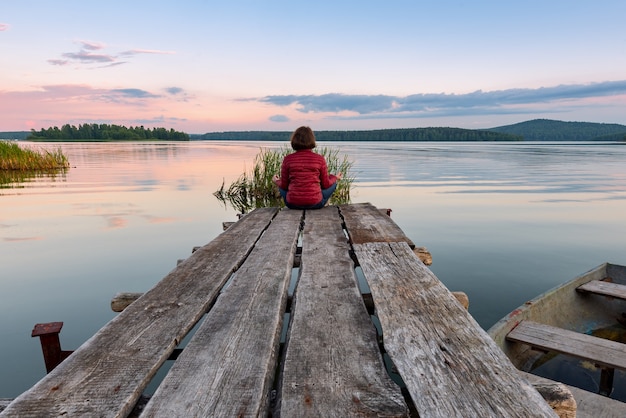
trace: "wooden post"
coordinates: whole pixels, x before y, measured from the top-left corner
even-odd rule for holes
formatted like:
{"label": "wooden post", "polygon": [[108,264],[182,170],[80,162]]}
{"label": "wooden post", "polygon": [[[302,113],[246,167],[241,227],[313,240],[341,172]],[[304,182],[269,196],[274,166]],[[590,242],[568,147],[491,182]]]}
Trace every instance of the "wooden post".
{"label": "wooden post", "polygon": [[601,369],[601,375],[599,388],[599,392],[601,395],[609,397],[613,390],[613,384],[615,368],[603,367]]}
{"label": "wooden post", "polygon": [[431,254],[426,247],[417,247],[413,249],[413,251],[426,266],[428,266],[432,265],[432,256]]}
{"label": "wooden post", "polygon": [[52,322],[50,323],[36,324],[32,330],[31,337],[39,337],[42,348],[47,374],[51,371],[73,352],[61,350],[59,335],[63,325],[63,322]]}
{"label": "wooden post", "polygon": [[122,312],[126,307],[132,303],[141,296],[144,294],[142,293],[138,293],[122,292],[117,294],[112,298],[111,303],[111,307],[112,311],[117,312]]}
{"label": "wooden post", "polygon": [[562,383],[555,382],[550,384],[542,383],[533,383],[533,387],[540,393],[545,400],[559,417],[560,418],[576,418],[577,406],[575,398],[569,389]]}
{"label": "wooden post", "polygon": [[465,293],[461,291],[453,291],[452,294],[463,307],[467,310],[468,310],[469,306],[469,299],[466,293]]}

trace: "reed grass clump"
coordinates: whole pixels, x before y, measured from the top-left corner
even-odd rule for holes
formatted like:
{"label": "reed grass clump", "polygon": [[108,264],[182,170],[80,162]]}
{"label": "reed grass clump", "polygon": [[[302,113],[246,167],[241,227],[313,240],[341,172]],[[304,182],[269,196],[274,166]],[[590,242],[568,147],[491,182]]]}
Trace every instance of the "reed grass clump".
{"label": "reed grass clump", "polygon": [[[272,181],[272,177],[276,174],[280,175],[280,171],[283,158],[293,151],[289,148],[285,147],[279,150],[271,150],[262,148],[255,157],[252,170],[244,173],[226,189],[224,181],[221,188],[212,194],[224,204],[228,203],[234,208],[242,213],[246,213],[254,208],[267,207],[280,207],[284,206],[277,187]],[[350,203],[350,192],[354,179],[350,172],[353,163],[346,156],[340,157],[337,149],[322,147],[314,151],[325,157],[330,174],[342,172],[343,176],[329,202],[333,205]]]}
{"label": "reed grass clump", "polygon": [[54,170],[58,169],[69,168],[69,161],[59,148],[53,151],[45,150],[41,150],[37,151],[20,147],[17,143],[8,141],[0,141],[0,170],[16,170],[23,171],[27,170],[31,171],[42,170]]}

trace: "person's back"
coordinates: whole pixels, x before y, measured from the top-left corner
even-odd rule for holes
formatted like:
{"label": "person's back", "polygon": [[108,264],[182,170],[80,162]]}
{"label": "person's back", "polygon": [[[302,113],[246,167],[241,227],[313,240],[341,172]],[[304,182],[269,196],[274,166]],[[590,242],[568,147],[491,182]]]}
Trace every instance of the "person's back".
{"label": "person's back", "polygon": [[287,207],[298,209],[309,209],[320,208],[324,206],[336,188],[337,182],[341,177],[341,173],[334,175],[328,173],[327,165],[324,157],[311,151],[316,146],[314,132],[308,127],[299,127],[291,136],[291,145],[295,152],[286,156],[281,164],[281,176],[273,176],[273,181],[278,187]]}

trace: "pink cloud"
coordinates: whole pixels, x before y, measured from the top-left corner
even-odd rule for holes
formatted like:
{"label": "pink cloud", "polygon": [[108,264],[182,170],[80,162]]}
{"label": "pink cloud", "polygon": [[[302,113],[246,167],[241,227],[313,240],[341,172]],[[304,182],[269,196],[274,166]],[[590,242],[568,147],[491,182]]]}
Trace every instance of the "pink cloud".
{"label": "pink cloud", "polygon": [[199,119],[204,120],[204,113],[196,108],[197,104],[183,100],[188,94],[178,89],[173,90],[174,96],[163,90],[153,92],[132,87],[107,89],[85,84],[55,84],[51,85],[34,86],[32,90],[13,91],[0,89],[0,127],[0,131],[40,129],[52,126],[60,126],[67,123],[78,125],[84,123],[113,123],[123,125],[167,126],[177,129],[189,123],[190,116],[197,112]]}
{"label": "pink cloud", "polygon": [[158,99],[147,92],[142,96],[141,91],[100,89],[87,85],[49,85],[41,86],[37,90],[23,91],[0,91],[0,112],[3,116],[1,128],[5,129],[9,126],[19,127],[24,125],[9,125],[21,120],[28,121],[28,129],[60,125],[74,121],[80,123],[98,121],[104,121],[109,124],[111,120],[126,118],[132,113],[131,109],[144,108],[149,103]]}
{"label": "pink cloud", "polygon": [[[51,85],[41,86],[40,94],[54,100],[74,98],[82,96],[91,96],[104,93],[107,90],[101,89],[95,89],[91,86],[80,84],[62,84],[58,85]],[[29,92],[35,94],[37,92]],[[28,94],[28,91],[23,93]]]}
{"label": "pink cloud", "polygon": [[0,31],[5,31],[9,30],[10,26],[9,25],[4,23],[0,23]]}

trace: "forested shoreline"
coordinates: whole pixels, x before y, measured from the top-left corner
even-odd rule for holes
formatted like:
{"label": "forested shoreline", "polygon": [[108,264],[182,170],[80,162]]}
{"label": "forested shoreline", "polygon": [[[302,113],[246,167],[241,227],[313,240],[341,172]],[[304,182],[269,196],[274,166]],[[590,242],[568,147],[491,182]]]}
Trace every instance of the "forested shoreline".
{"label": "forested shoreline", "polygon": [[[522,136],[484,130],[476,130],[442,127],[434,127],[432,128],[417,128],[370,130],[340,131],[314,131],[317,141],[405,141],[409,142],[422,141],[448,141],[452,142],[475,141],[523,141]],[[191,140],[251,140],[274,141],[288,141],[292,132],[285,131],[233,131],[229,132],[214,132],[201,135],[191,135]]]}
{"label": "forested shoreline", "polygon": [[39,131],[31,130],[31,134],[26,137],[26,140],[44,140],[48,141],[61,140],[111,141],[127,140],[131,141],[148,140],[189,141],[190,137],[187,133],[176,131],[172,129],[168,130],[164,128],[144,128],[143,126],[127,127],[118,125],[100,124],[82,124],[77,126],[66,124],[59,128],[55,126],[47,129],[43,128]]}
{"label": "forested shoreline", "polygon": [[[515,124],[485,129],[467,129],[448,127],[436,127],[366,130],[316,130],[316,136],[319,141],[456,141],[460,142],[485,141],[587,141],[626,142],[626,125],[602,123],[580,122],[568,122],[544,119],[536,119]],[[66,124],[60,128],[56,127],[28,131],[0,132],[0,139],[63,141],[167,140],[172,141],[207,140],[288,141],[292,131],[238,131],[210,132],[202,134],[189,134],[171,129],[135,127],[127,128],[123,126],[91,123],[77,126]]]}

